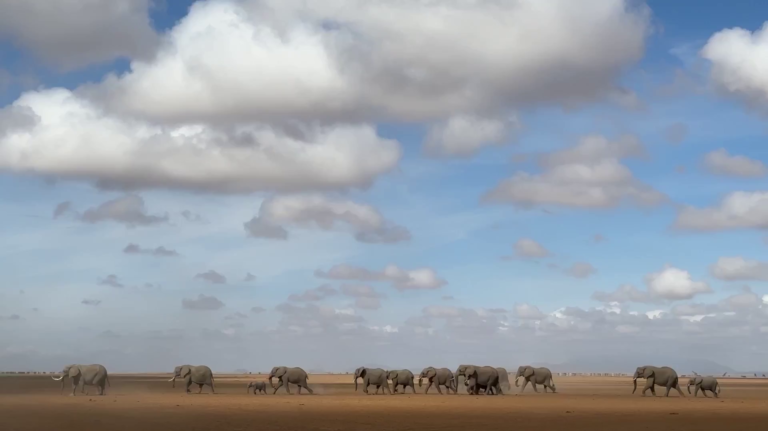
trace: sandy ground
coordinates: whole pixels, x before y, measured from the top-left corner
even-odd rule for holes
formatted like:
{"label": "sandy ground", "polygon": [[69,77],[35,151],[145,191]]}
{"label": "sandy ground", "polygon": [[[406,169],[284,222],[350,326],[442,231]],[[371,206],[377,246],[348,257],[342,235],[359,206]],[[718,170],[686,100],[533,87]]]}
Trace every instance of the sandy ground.
{"label": "sandy ground", "polygon": [[369,396],[354,392],[351,375],[312,375],[309,382],[316,395],[287,396],[282,387],[277,395],[246,395],[246,383],[265,376],[219,376],[216,380],[217,395],[212,395],[206,386],[201,394],[185,395],[182,383],[174,389],[166,381],[170,375],[111,375],[111,386],[104,397],[94,396],[95,388],[90,389],[91,395],[66,396],[60,394],[60,384],[45,376],[0,376],[0,427],[3,431],[108,429],[113,430],[303,430],[441,430],[509,429],[524,430],[644,430],[673,429],[678,431],[707,429],[752,430],[764,429],[768,420],[768,379],[719,379],[723,388],[720,399],[687,396],[682,398],[674,392],[668,397],[639,397],[642,384],[633,396],[631,378],[591,377],[555,377],[558,393],[534,393],[529,386],[523,395],[514,386],[503,396],[437,395],[423,395],[417,386],[417,395]]}

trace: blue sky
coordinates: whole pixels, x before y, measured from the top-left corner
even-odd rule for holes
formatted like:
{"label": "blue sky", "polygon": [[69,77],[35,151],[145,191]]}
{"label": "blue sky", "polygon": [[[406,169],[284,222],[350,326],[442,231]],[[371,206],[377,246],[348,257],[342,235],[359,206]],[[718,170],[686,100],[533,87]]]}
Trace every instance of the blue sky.
{"label": "blue sky", "polygon": [[462,8],[447,0],[441,12],[423,3],[378,2],[376,8],[343,1],[301,10],[300,1],[136,1],[128,8],[111,7],[107,0],[85,9],[75,1],[62,6],[0,5],[0,39],[0,271],[0,359],[6,367],[56,369],[62,362],[92,361],[123,371],[165,370],[181,362],[207,363],[218,370],[266,368],[304,353],[301,365],[308,369],[345,370],[372,363],[389,367],[452,366],[470,359],[512,367],[523,361],[563,364],[586,357],[600,367],[602,354],[620,357],[627,370],[644,360],[689,366],[703,347],[724,346],[706,359],[741,371],[761,367],[768,324],[768,153],[765,146],[768,82],[762,79],[768,45],[760,38],[768,9],[762,2],[666,1],[585,1],[578,9],[564,0],[549,3],[503,2],[493,13],[485,2]]}

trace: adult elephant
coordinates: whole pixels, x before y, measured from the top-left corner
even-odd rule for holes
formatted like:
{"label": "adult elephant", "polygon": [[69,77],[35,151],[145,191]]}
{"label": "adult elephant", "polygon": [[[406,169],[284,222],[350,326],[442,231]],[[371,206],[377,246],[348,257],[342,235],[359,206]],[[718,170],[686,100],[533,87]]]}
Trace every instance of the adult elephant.
{"label": "adult elephant", "polygon": [[509,390],[511,387],[509,379],[509,374],[507,370],[502,367],[498,367],[496,368],[499,374],[499,383],[501,387],[505,390]]}
{"label": "adult elephant", "polygon": [[670,367],[663,366],[661,367],[646,365],[637,368],[633,376],[633,384],[634,388],[632,393],[634,394],[637,388],[637,378],[646,378],[646,384],[642,391],[642,396],[645,396],[645,392],[650,389],[653,395],[656,396],[654,385],[659,386],[666,387],[666,392],[665,396],[668,397],[671,389],[675,388],[683,398],[685,396],[679,385],[679,380],[676,371]]}
{"label": "adult elephant", "polygon": [[[465,391],[467,386],[466,383],[467,378],[465,374],[466,369],[476,365],[467,364],[463,364],[458,366],[457,370],[454,373],[454,377],[457,389],[463,386]],[[463,379],[465,384],[463,385],[460,384],[462,380],[459,379]]]}
{"label": "adult elephant", "polygon": [[[273,395],[275,394],[281,386],[285,385],[287,394],[291,394],[289,387],[290,384],[294,384],[298,386],[298,394],[301,394],[302,388],[306,389],[310,394],[313,394],[313,390],[307,385],[308,375],[301,367],[296,367],[276,366],[278,367],[273,367],[268,377],[270,385],[274,387]],[[272,382],[273,377],[278,379],[278,383],[275,387]]]}
{"label": "adult elephant", "polygon": [[442,395],[442,391],[440,389],[440,385],[445,386],[448,393],[453,390],[455,395],[457,391],[454,375],[449,369],[443,368],[427,367],[420,372],[418,383],[421,388],[423,379],[427,378],[428,384],[424,392],[426,395],[433,384],[437,389],[438,393]]}
{"label": "adult elephant", "polygon": [[[358,378],[362,378],[363,382],[363,392],[368,394],[368,386],[372,385],[376,386],[375,394],[378,394],[379,388],[384,387],[389,394],[392,395],[388,382],[388,376],[386,371],[380,368],[374,368],[360,367],[355,370],[354,380],[355,384],[355,392],[358,388]],[[382,388],[382,394],[385,392]]]}
{"label": "adult elephant", "polygon": [[698,391],[701,390],[704,396],[707,397],[706,392],[708,389],[713,394],[715,398],[719,398],[720,388],[719,383],[715,377],[694,376],[690,378],[687,386],[687,390],[690,395],[691,393],[690,387],[695,386],[694,392],[694,396],[697,397]]}
{"label": "adult elephant", "polygon": [[51,376],[54,381],[61,381],[61,390],[63,393],[64,387],[64,378],[69,377],[72,382],[72,391],[70,396],[74,396],[79,383],[82,382],[82,391],[87,395],[85,389],[85,385],[96,386],[98,390],[98,395],[104,395],[105,389],[105,385],[111,386],[106,368],[102,365],[98,364],[91,364],[87,365],[79,364],[72,364],[65,366],[62,370],[61,375],[58,379]]}
{"label": "adult elephant", "polygon": [[406,393],[406,388],[411,387],[414,394],[416,393],[414,383],[414,374],[409,370],[391,370],[387,372],[387,378],[392,381],[393,385],[394,393],[398,393],[398,387],[401,386],[403,387],[403,393]]}
{"label": "adult elephant", "polygon": [[556,388],[553,382],[551,371],[545,367],[533,367],[529,365],[525,365],[519,367],[515,377],[515,386],[519,387],[518,378],[523,377],[524,381],[520,392],[521,394],[530,382],[535,392],[538,392],[536,384],[543,385],[545,394],[547,392],[547,388],[551,389],[554,394],[556,392]]}
{"label": "adult elephant", "polygon": [[498,371],[495,367],[485,366],[480,367],[472,366],[467,366],[464,371],[465,379],[466,379],[465,383],[468,388],[468,392],[475,395],[479,394],[479,389],[484,386],[486,395],[503,395],[503,392],[499,384],[499,378]]}
{"label": "adult elephant", "polygon": [[198,385],[199,389],[197,394],[201,393],[204,385],[208,385],[213,393],[215,394],[214,380],[212,371],[208,366],[202,365],[195,366],[193,365],[186,364],[184,365],[176,366],[174,369],[174,375],[169,381],[173,382],[172,388],[173,386],[175,389],[175,380],[178,378],[183,378],[186,385],[186,393],[190,393],[190,387],[193,383]]}

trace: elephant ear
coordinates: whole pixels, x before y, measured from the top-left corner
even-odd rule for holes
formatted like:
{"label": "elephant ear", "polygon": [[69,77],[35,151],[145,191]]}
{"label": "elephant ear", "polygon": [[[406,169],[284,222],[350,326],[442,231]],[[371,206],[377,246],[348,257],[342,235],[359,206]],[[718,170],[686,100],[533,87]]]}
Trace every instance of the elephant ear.
{"label": "elephant ear", "polygon": [[528,378],[534,375],[534,369],[531,367],[526,367],[524,371],[523,376],[526,378]]}
{"label": "elephant ear", "polygon": [[398,371],[390,371],[389,378],[390,376],[390,380],[396,380],[398,377]]}
{"label": "elephant ear", "polygon": [[703,382],[703,378],[699,376],[695,378],[694,383],[695,384],[701,384]]}
{"label": "elephant ear", "polygon": [[186,365],[184,365],[183,367],[182,365],[180,372],[180,376],[185,377],[192,372],[190,366]]}
{"label": "elephant ear", "polygon": [[68,373],[70,378],[75,378],[80,375],[80,368],[77,366],[71,366],[69,369],[69,373]]}
{"label": "elephant ear", "polygon": [[432,378],[436,376],[436,370],[434,368],[430,368],[427,372],[427,376],[428,378]]}

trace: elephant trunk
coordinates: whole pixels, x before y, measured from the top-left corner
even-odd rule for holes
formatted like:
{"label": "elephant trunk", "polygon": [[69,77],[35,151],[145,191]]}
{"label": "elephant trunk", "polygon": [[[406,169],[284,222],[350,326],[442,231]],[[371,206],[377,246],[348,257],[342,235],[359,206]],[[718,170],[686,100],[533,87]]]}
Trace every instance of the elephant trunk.
{"label": "elephant trunk", "polygon": [[519,381],[518,383],[519,376],[520,375],[516,376],[515,381],[515,387],[519,387]]}
{"label": "elephant trunk", "polygon": [[354,379],[355,387],[355,391],[359,390],[358,389],[358,375],[355,375]]}
{"label": "elephant trunk", "polygon": [[688,383],[687,387],[687,391],[689,394],[690,396],[691,392],[690,387],[691,387],[691,383]]}
{"label": "elephant trunk", "polygon": [[270,374],[268,378],[269,383],[272,388],[274,389],[273,378],[274,377],[273,374]]}
{"label": "elephant trunk", "polygon": [[172,382],[172,387],[175,388],[175,383],[176,377],[175,375],[168,381]]}
{"label": "elephant trunk", "polygon": [[250,392],[251,386],[252,388],[252,383],[249,383],[247,386],[247,388],[246,393]]}
{"label": "elephant trunk", "polygon": [[420,375],[418,381],[418,383],[419,387],[423,387],[422,386],[423,375]]}
{"label": "elephant trunk", "polygon": [[632,393],[634,394],[637,388],[637,377],[634,377],[633,380],[633,389]]}

